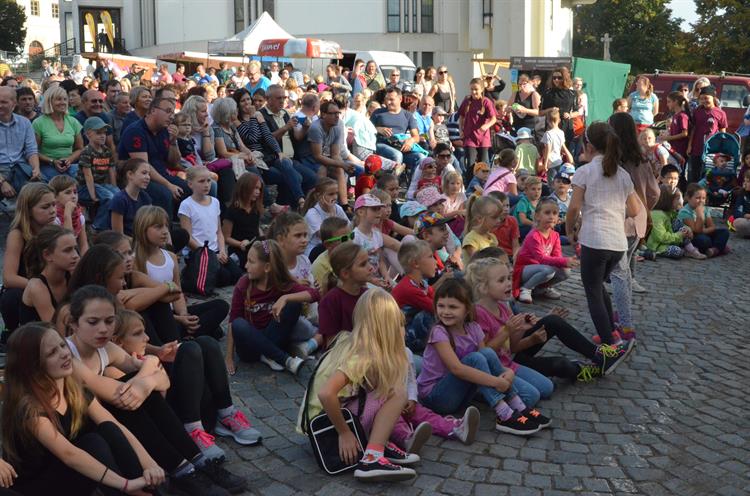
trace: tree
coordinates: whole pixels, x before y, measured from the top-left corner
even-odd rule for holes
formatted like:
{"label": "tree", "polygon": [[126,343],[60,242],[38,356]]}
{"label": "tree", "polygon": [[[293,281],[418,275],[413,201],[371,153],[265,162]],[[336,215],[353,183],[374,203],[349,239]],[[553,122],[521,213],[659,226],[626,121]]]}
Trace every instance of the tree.
{"label": "tree", "polygon": [[594,4],[576,6],[574,12],[574,26],[573,55],[601,60],[603,52],[603,44],[599,39],[607,32],[613,39],[610,46],[611,60],[630,64],[634,73],[651,71],[655,69],[671,69],[674,58],[674,54],[669,48],[675,41],[680,32],[681,19],[672,17],[672,11],[666,6],[669,0],[599,0]]}
{"label": "tree", "polygon": [[695,63],[694,69],[701,72],[718,72],[722,71],[744,73],[750,73],[750,12],[750,4],[745,0],[695,0],[697,13],[699,17],[698,21],[693,25],[693,41],[691,49]]}
{"label": "tree", "polygon": [[26,34],[26,15],[23,7],[19,5],[13,0],[0,0],[0,26],[3,26],[0,30],[0,50],[11,52],[19,52],[23,51]]}

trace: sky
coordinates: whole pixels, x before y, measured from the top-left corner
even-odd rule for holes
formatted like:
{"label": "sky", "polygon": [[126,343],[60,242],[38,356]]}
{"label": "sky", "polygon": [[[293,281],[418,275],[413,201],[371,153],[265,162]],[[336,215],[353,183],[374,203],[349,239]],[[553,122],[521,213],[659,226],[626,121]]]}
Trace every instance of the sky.
{"label": "sky", "polygon": [[670,0],[669,6],[672,10],[674,17],[679,17],[684,20],[681,26],[683,31],[690,31],[690,23],[697,21],[697,15],[695,11],[695,5],[693,0]]}

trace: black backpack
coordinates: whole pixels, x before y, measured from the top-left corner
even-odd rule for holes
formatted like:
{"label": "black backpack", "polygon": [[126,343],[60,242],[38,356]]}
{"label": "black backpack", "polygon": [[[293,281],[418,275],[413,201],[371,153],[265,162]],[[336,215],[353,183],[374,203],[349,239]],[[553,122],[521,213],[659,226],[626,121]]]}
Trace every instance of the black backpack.
{"label": "black backpack", "polygon": [[213,294],[216,286],[217,276],[220,266],[217,256],[208,246],[208,240],[203,246],[192,251],[186,261],[186,265],[181,274],[181,284],[183,292],[204,296],[208,296]]}

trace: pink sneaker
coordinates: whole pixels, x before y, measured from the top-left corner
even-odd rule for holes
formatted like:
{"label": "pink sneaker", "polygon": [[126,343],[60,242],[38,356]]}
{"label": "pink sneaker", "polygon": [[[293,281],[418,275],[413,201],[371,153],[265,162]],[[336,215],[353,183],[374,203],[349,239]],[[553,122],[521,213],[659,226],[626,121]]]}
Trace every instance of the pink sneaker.
{"label": "pink sneaker", "polygon": [[[622,341],[623,339],[620,333],[616,330],[612,332],[613,341],[612,346],[616,346],[623,342]],[[592,335],[592,340],[595,344],[600,345],[601,343],[601,339],[599,335],[598,334],[593,336]]]}
{"label": "pink sneaker", "polygon": [[225,457],[225,452],[215,444],[214,440],[215,438],[202,429],[197,428],[189,432],[189,435],[194,442],[199,448],[202,454],[207,458],[211,460],[223,460]]}
{"label": "pink sneaker", "polygon": [[259,443],[262,439],[260,432],[252,427],[249,421],[241,410],[235,408],[232,414],[226,417],[220,419],[216,426],[215,431],[217,435],[225,437],[232,437],[238,444],[245,445],[254,445]]}

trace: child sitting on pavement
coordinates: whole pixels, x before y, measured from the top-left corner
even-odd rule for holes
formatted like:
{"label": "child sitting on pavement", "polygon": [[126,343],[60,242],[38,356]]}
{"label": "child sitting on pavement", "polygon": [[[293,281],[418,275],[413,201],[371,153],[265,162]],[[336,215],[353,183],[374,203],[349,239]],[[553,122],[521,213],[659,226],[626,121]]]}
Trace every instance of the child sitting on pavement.
{"label": "child sitting on pavement", "polygon": [[445,272],[462,271],[463,266],[460,246],[452,244],[451,238],[453,235],[447,225],[448,220],[438,213],[428,212],[420,215],[415,223],[414,228],[415,235],[420,239],[427,242],[437,263],[437,267],[435,276],[427,280],[430,285],[434,285]]}
{"label": "child sitting on pavement", "polygon": [[684,256],[701,260],[706,258],[691,242],[693,235],[692,230],[688,227],[683,225],[675,230],[675,224],[674,220],[680,207],[678,205],[678,197],[667,184],[661,184],[660,189],[660,196],[651,213],[652,226],[647,243],[647,248],[657,255],[669,258],[680,258]]}
{"label": "child sitting on pavement", "polygon": [[336,247],[345,242],[353,240],[353,234],[350,224],[347,220],[336,217],[329,217],[323,221],[319,230],[324,250],[315,260],[312,264],[311,271],[316,284],[320,291],[321,297],[325,295],[330,288],[335,287],[335,276],[332,269],[330,261],[330,254]]}
{"label": "child sitting on pavement", "polygon": [[499,225],[493,232],[498,241],[498,246],[506,253],[510,260],[514,260],[520,248],[520,232],[516,218],[510,214],[510,204],[508,195],[499,191],[493,191],[488,195],[496,200],[501,204],[502,209],[498,218]]}

